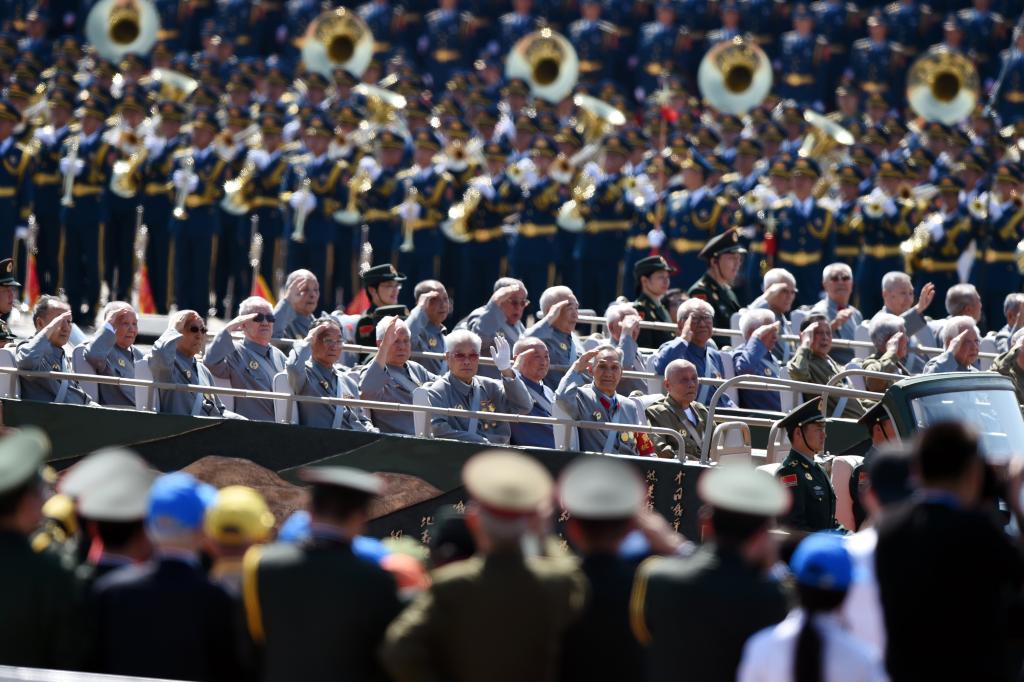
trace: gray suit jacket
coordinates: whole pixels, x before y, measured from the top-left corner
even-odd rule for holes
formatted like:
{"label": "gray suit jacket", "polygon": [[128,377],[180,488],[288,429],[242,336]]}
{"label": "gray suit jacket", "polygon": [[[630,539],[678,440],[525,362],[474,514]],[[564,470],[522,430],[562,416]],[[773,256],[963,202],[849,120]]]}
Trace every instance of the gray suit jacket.
{"label": "gray suit jacket", "polygon": [[[556,399],[564,411],[573,419],[579,421],[602,421],[640,425],[648,425],[647,417],[638,404],[632,400],[621,395],[615,395],[618,407],[613,412],[602,400],[610,403],[609,398],[600,393],[594,386],[590,377],[579,372],[569,371],[562,379],[556,391]],[[631,432],[618,432],[584,428],[579,428],[578,433],[580,450],[613,454],[637,455],[635,435]]]}
{"label": "gray suit jacket", "polygon": [[[410,360],[402,367],[389,366],[382,368],[374,361],[369,362],[361,371],[359,379],[359,392],[361,397],[366,400],[412,404],[412,389],[433,382],[437,377],[419,364]],[[384,433],[398,433],[411,435],[415,433],[413,414],[383,410],[370,410],[372,422]]]}
{"label": "gray suit jacket", "polygon": [[[158,340],[154,343],[149,361],[151,371],[154,381],[181,384],[214,386],[213,376],[202,362],[194,358],[189,358],[177,352],[176,344],[183,334],[172,328],[164,332]],[[216,395],[182,391],[160,390],[160,412],[183,415],[225,417],[225,406]]]}
{"label": "gray suit jacket", "polygon": [[[112,326],[107,322],[92,339],[85,344],[85,359],[97,374],[125,378],[135,378],[135,364],[144,360],[144,355],[134,346],[126,350],[115,345],[116,334]],[[135,407],[135,387],[98,384],[98,397],[101,405],[114,405]]]}
{"label": "gray suit jacket", "polygon": [[[424,352],[445,353],[444,339],[446,328],[431,323],[422,308],[417,306],[412,309],[406,321],[410,335],[413,352]],[[422,358],[416,361],[424,368],[435,374],[440,374],[447,371],[447,363],[443,360]]]}
{"label": "gray suit jacket", "polygon": [[[233,388],[263,391],[272,391],[274,375],[284,370],[286,357],[282,351],[272,346],[263,347],[247,339],[236,342],[226,328],[217,334],[207,349],[204,362],[214,376],[229,380]],[[265,400],[235,397],[233,411],[251,420],[274,421],[274,409],[272,400]]]}
{"label": "gray suit jacket", "polygon": [[[501,381],[479,376],[474,377],[471,385],[465,384],[449,372],[439,377],[428,387],[427,397],[430,405],[434,407],[471,409],[474,401],[474,390],[479,397],[479,411],[485,411],[520,414],[528,414],[533,406],[533,399],[518,373],[513,378],[503,377]],[[431,424],[434,436],[480,443],[503,444],[509,443],[511,432],[509,422],[499,421],[489,422],[485,420],[443,415],[431,416]]]}
{"label": "gray suit jacket", "polygon": [[286,299],[282,299],[274,308],[275,320],[273,330],[273,338],[305,339],[315,319],[313,315],[299,316]]}
{"label": "gray suit jacket", "polygon": [[[295,344],[286,361],[286,370],[292,390],[297,395],[324,397],[338,397],[338,387],[341,382],[341,397],[353,398],[358,396],[358,389],[352,378],[337,368],[326,368],[312,360],[310,345],[303,340]],[[336,410],[341,409],[341,417],[337,428],[347,430],[377,432],[377,430],[365,417],[360,410],[354,410],[346,406],[337,406],[326,403],[304,402],[297,402],[299,421],[302,425],[323,428],[334,428]]]}
{"label": "gray suit jacket", "polygon": [[[67,359],[63,348],[54,346],[47,337],[40,331],[27,341],[19,345],[16,350],[16,362],[18,369],[32,371],[70,371],[70,364]],[[56,402],[81,405],[93,403],[77,381],[70,380],[60,381],[52,379],[24,377],[20,379],[22,399],[44,402]],[[66,381],[66,389],[61,390]]]}
{"label": "gray suit jacket", "polygon": [[958,363],[953,355],[948,350],[941,354],[934,357],[929,360],[924,367],[922,374],[940,373],[947,372],[972,372],[979,371],[975,366],[963,366]]}

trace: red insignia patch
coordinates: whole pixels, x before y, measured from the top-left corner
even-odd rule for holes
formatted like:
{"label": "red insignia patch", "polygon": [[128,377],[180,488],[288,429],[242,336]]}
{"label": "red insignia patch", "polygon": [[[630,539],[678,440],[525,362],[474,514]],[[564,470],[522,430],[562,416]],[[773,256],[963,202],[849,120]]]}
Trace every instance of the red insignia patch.
{"label": "red insignia patch", "polygon": [[374,325],[363,325],[358,328],[358,335],[367,335],[374,331],[375,329]]}
{"label": "red insignia patch", "polygon": [[691,298],[693,298],[706,301],[707,300],[707,296],[705,294],[701,293],[696,293],[691,295]]}
{"label": "red insignia patch", "polygon": [[780,478],[782,484],[787,487],[795,487],[797,484],[797,474],[791,474],[789,475],[785,475]]}
{"label": "red insignia patch", "polygon": [[867,482],[868,480],[868,474],[865,472],[860,472],[858,476],[858,484],[862,484]]}

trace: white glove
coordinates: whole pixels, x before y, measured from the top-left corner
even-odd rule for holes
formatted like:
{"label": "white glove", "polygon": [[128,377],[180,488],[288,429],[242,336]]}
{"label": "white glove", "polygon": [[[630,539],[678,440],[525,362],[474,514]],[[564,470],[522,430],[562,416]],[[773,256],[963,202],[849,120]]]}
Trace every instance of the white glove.
{"label": "white glove", "polygon": [[666,239],[666,235],[664,231],[659,228],[656,228],[649,231],[647,236],[651,247],[657,249],[663,245]]}
{"label": "white glove", "polygon": [[532,160],[528,158],[524,158],[515,163],[521,178],[521,184],[529,188],[535,186],[539,181],[536,166]]}
{"label": "white glove", "polygon": [[289,199],[289,203],[292,209],[307,215],[313,211],[317,204],[317,198],[313,193],[306,190],[300,190],[293,193]]}
{"label": "white glove", "polygon": [[491,357],[495,364],[499,372],[511,369],[512,365],[511,354],[511,349],[509,344],[501,335],[494,337],[494,343],[490,349]]}
{"label": "white glove", "polygon": [[252,162],[257,169],[261,171],[266,168],[270,161],[270,155],[266,150],[260,149],[253,149],[248,151],[248,161]]}
{"label": "white glove", "polygon": [[381,168],[377,161],[372,156],[363,156],[360,160],[358,165],[359,169],[366,172],[369,176],[371,181],[376,181],[381,172]]}
{"label": "white glove", "polygon": [[891,198],[887,198],[883,204],[883,208],[884,212],[887,217],[892,217],[896,215],[897,211],[897,207],[895,201]]}
{"label": "white glove", "polygon": [[60,160],[59,166],[62,175],[68,175],[69,173],[75,176],[79,176],[84,168],[84,161],[81,159],[74,159],[73,171],[70,171],[71,167],[71,158],[65,157]]}
{"label": "white glove", "polygon": [[935,213],[928,217],[926,224],[927,228],[933,242],[941,240],[944,235],[944,231],[943,218],[941,214]]}
{"label": "white glove", "polygon": [[29,234],[29,230],[27,226],[23,225],[18,225],[15,230],[15,239],[25,241]]}
{"label": "white glove", "polygon": [[422,207],[418,202],[412,201],[406,201],[399,205],[398,210],[398,214],[402,219],[411,221],[419,218],[422,211]]}
{"label": "white glove", "polygon": [[493,200],[495,193],[494,187],[488,177],[484,176],[480,176],[473,178],[470,182],[470,187],[477,189],[487,200]]}
{"label": "white glove", "polygon": [[51,126],[46,126],[35,129],[33,134],[35,138],[39,140],[42,143],[49,147],[53,147],[56,142],[55,132]]}
{"label": "white glove", "polygon": [[198,177],[193,173],[188,172],[182,169],[174,170],[172,177],[172,182],[178,189],[183,189],[189,193],[193,193],[198,186]]}

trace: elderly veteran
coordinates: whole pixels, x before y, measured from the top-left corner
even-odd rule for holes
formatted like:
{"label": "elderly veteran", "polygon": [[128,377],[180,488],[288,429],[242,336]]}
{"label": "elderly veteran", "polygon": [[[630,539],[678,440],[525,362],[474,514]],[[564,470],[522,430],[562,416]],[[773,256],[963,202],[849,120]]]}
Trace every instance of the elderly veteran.
{"label": "elderly veteran", "polygon": [[[257,295],[243,300],[239,307],[239,316],[232,320],[215,336],[206,353],[204,362],[214,376],[229,380],[232,388],[271,392],[273,388],[273,377],[284,370],[286,358],[284,353],[270,344],[275,317],[269,302]],[[236,397],[234,403],[235,412],[251,420],[274,421],[274,408],[271,400]],[[237,342],[233,340],[231,333],[241,330],[245,339]]]}
{"label": "elderly veteran", "polygon": [[[415,389],[434,381],[437,377],[418,363],[411,360],[411,337],[406,322],[395,316],[385,316],[376,325],[376,335],[378,351],[371,362],[367,363],[360,374],[359,383],[360,396],[366,400],[412,404],[412,394]],[[369,411],[373,423],[381,432],[413,435],[415,431],[412,413],[376,409]]]}
{"label": "elderly veteran", "polygon": [[[829,321],[834,337],[850,341],[855,340],[856,327],[863,322],[863,316],[859,310],[849,304],[853,289],[853,280],[851,267],[844,263],[831,263],[823,269],[822,282],[826,297],[816,303],[811,309],[810,314],[821,314]],[[845,365],[855,357],[854,348],[841,348],[833,346],[829,355],[840,365]]]}
{"label": "elderly veteran", "polygon": [[[446,359],[449,371],[435,380],[427,389],[427,398],[430,405],[435,407],[463,409],[474,411],[526,414],[532,409],[533,401],[522,379],[512,368],[511,348],[507,340],[501,336],[495,336],[491,356],[501,377],[501,381],[478,375],[481,341],[479,335],[464,329],[457,329],[446,337]],[[463,417],[443,415],[432,415],[431,424],[434,436],[480,443],[508,444],[511,431],[508,422],[486,420],[476,416]]]}
{"label": "elderly veteran", "polygon": [[[935,295],[935,285],[927,282],[922,288],[916,304],[914,298],[914,289],[910,276],[901,271],[891,271],[884,275],[882,281],[882,299],[885,305],[874,315],[891,314],[899,316],[904,319],[906,332],[910,339],[911,352],[918,345],[936,348],[939,344],[937,332],[924,316]],[[912,373],[919,373],[928,359],[922,355],[914,351],[904,362]]]}
{"label": "elderly veteran", "polygon": [[[711,339],[714,310],[710,304],[705,301],[697,299],[689,299],[681,305],[677,313],[677,322],[680,327],[679,337],[662,345],[655,354],[655,371],[662,375],[670,361],[677,359],[685,359],[693,363],[701,377],[720,379],[724,376],[724,365],[719,351],[707,343]],[[706,405],[715,391],[716,386],[702,385],[698,395],[698,400]],[[732,400],[724,392],[719,399],[719,406],[734,407]]]}
{"label": "elderly veteran", "polygon": [[1020,327],[1024,321],[1021,316],[1024,311],[1024,293],[1014,293],[1005,296],[1003,310],[1007,324],[994,334],[997,351],[1004,354],[1011,346],[1011,338]]}
{"label": "elderly veteran", "polygon": [[979,371],[974,365],[978,358],[980,346],[980,334],[977,327],[975,318],[969,315],[964,315],[955,317],[947,318],[939,336],[946,351],[928,360],[921,374],[927,374],[943,372],[962,372]]}
{"label": "elderly veteran", "polygon": [[[750,309],[743,314],[740,321],[740,326],[745,344],[735,349],[733,356],[736,375],[752,375],[758,377],[779,378],[781,369],[773,353],[778,343],[781,324],[770,309]],[[746,390],[740,388],[738,397],[741,408],[777,411],[781,411],[781,399],[778,393],[774,391]]]}
{"label": "elderly veteran", "polygon": [[[203,348],[207,329],[203,320],[197,312],[192,310],[182,310],[171,317],[169,327],[154,344],[149,359],[149,364],[153,378],[158,382],[202,386],[214,386],[213,376],[203,362],[197,357]],[[160,412],[173,414],[210,417],[239,416],[226,410],[217,395],[185,391],[159,390]]]}
{"label": "elderly veteran", "polygon": [[[796,280],[790,272],[782,268],[772,268],[763,275],[762,294],[748,306],[752,309],[768,309],[774,314],[775,320],[780,323],[780,335],[792,335],[792,328],[789,318],[797,293]],[[791,344],[780,340],[776,344],[772,352],[776,359],[781,363],[787,362],[794,351]]]}
{"label": "elderly veteran", "polygon": [[[144,361],[144,355],[134,345],[138,332],[138,316],[130,304],[119,301],[107,303],[102,314],[104,324],[96,335],[85,344],[85,359],[97,374],[125,378],[135,378],[135,364]],[[135,387],[98,384],[98,397],[101,405],[114,405],[135,407]]]}
{"label": "elderly veteran", "polygon": [[274,310],[273,338],[305,339],[315,319],[315,312],[319,303],[320,295],[319,284],[315,275],[310,270],[300,269],[290,273],[285,282],[286,294],[278,303]]}
{"label": "elderly veteran", "polygon": [[[810,315],[801,322],[800,345],[787,366],[791,379],[807,383],[827,385],[830,379],[843,371],[829,355],[832,345],[832,327],[823,315]],[[834,414],[838,411],[842,417],[857,418],[863,414],[864,408],[858,401],[831,397],[828,401],[829,414]],[[849,387],[848,382],[844,382],[843,387]]]}
{"label": "elderly veteran", "polygon": [[[563,376],[555,393],[559,404],[569,417],[578,421],[592,421],[639,425],[647,425],[648,421],[641,407],[634,401],[617,393],[622,371],[622,351],[610,345],[603,345],[584,353],[577,359],[572,369]],[[580,428],[578,432],[580,450],[606,453],[651,456],[656,454],[655,447],[646,433]]]}
{"label": "elderly veteran", "polygon": [[682,461],[688,459],[699,460],[704,432],[708,425],[708,408],[695,401],[698,391],[698,377],[696,369],[690,361],[680,359],[672,361],[665,370],[664,387],[667,395],[646,409],[647,418],[652,426],[669,428],[678,431],[683,437],[683,452],[679,451],[679,444],[673,439],[655,433],[652,437],[658,457],[667,458],[678,457]]}
{"label": "elderly veteran", "polygon": [[[416,285],[414,292],[416,304],[406,320],[411,340],[412,352],[421,352],[444,353],[444,337],[446,330],[444,323],[451,311],[451,303],[446,289],[442,283],[436,280],[424,280]],[[436,374],[448,370],[442,359],[422,358],[417,361],[427,370]]]}
{"label": "elderly veteran", "polygon": [[[574,332],[579,316],[579,304],[571,289],[565,286],[557,286],[545,289],[540,299],[540,310],[542,317],[539,321],[524,332],[524,336],[540,338],[548,348],[551,364],[560,367],[570,367],[582,351],[582,347]],[[552,389],[557,388],[562,369],[546,377],[545,383]]]}
{"label": "elderly veteran", "polygon": [[[480,336],[482,347],[489,347],[496,336],[502,336],[511,347],[526,330],[522,320],[526,309],[530,304],[525,286],[521,281],[510,277],[502,277],[495,282],[493,294],[486,305],[476,309],[457,325],[455,329],[466,329]],[[498,376],[491,368],[484,368],[481,373],[494,378]]]}
{"label": "elderly veteran", "polygon": [[[904,364],[908,354],[908,340],[904,318],[889,314],[881,314],[874,317],[869,324],[869,334],[876,351],[863,360],[862,367],[865,370],[910,376],[910,372]],[[895,381],[880,378],[864,377],[865,388],[870,391],[883,392]]]}
{"label": "elderly veteran", "polygon": [[[611,303],[605,313],[607,339],[601,335],[593,335],[583,342],[583,350],[589,350],[603,343],[609,343],[619,348],[623,354],[623,371],[646,371],[646,363],[638,348],[638,340],[642,335],[639,324],[642,319],[633,304],[622,302]],[[630,394],[635,391],[647,392],[646,382],[640,379],[622,379],[619,389],[623,394]]]}
{"label": "elderly veteran", "polygon": [[1024,329],[1016,331],[1012,336],[1009,350],[1001,354],[993,361],[992,370],[1008,377],[1013,381],[1019,403],[1024,406],[1024,351]]}
{"label": "elderly veteran", "polygon": [[[55,297],[43,295],[36,303],[32,316],[36,331],[32,338],[18,346],[16,352],[16,363],[19,370],[50,372],[70,372],[69,363],[64,351],[72,330],[72,314],[68,305]],[[45,402],[84,405],[94,404],[76,380],[21,377],[21,395],[23,399]]]}
{"label": "elderly veteran", "polygon": [[[292,390],[296,395],[337,398],[353,398],[359,395],[355,383],[343,370],[335,367],[341,355],[342,331],[337,321],[329,316],[316,321],[304,340],[295,344],[285,363],[285,367]],[[361,411],[341,404],[332,404],[320,401],[297,401],[299,424],[312,427],[377,432],[376,428],[363,416]]]}
{"label": "elderly veteran", "polygon": [[[529,416],[551,417],[555,396],[554,391],[545,384],[544,380],[549,371],[550,359],[547,345],[539,338],[525,336],[515,343],[513,350],[515,362],[514,367],[528,390],[533,403]],[[546,424],[537,424],[522,422],[512,422],[511,427],[511,445],[541,447],[554,448],[553,426]]]}

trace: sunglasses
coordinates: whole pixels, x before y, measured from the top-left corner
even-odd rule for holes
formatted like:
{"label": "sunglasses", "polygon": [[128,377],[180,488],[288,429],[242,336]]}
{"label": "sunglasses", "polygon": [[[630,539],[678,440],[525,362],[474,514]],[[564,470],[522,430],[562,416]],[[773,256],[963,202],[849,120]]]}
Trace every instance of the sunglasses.
{"label": "sunglasses", "polygon": [[194,334],[197,333],[201,333],[205,334],[207,332],[207,328],[205,326],[201,326],[191,325],[187,330]]}
{"label": "sunglasses", "polygon": [[529,306],[531,302],[528,300],[523,300],[509,300],[507,301],[511,306],[516,307],[520,307],[524,308]]}
{"label": "sunglasses", "polygon": [[834,282],[837,281],[849,281],[853,278],[849,275],[842,274],[844,275],[836,275],[830,276],[829,280]]}
{"label": "sunglasses", "polygon": [[253,321],[258,323],[263,322],[267,322],[271,323],[275,322],[275,316],[272,314],[257,313],[253,319]]}

